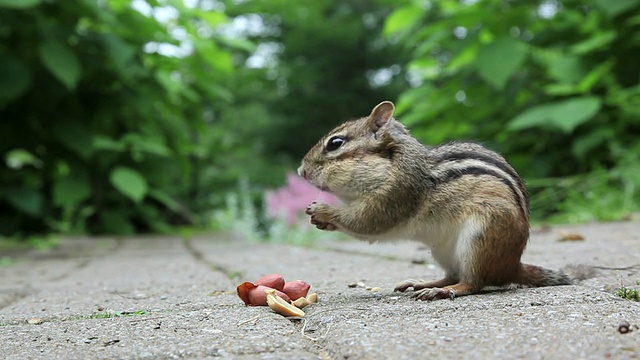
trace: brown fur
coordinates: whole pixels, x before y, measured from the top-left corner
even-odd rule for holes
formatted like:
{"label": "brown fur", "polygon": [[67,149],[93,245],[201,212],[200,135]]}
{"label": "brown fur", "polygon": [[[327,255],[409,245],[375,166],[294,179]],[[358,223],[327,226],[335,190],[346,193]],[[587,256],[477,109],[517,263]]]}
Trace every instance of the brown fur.
{"label": "brown fur", "polygon": [[[460,142],[431,147],[424,146],[411,136],[405,127],[393,118],[393,103],[383,102],[374,108],[370,116],[342,124],[321,139],[304,158],[298,172],[315,186],[334,193],[344,201],[346,206],[342,208],[314,203],[306,209],[313,223],[320,229],[341,231],[358,238],[371,241],[382,240],[411,239],[423,242],[429,246],[436,261],[442,265],[446,273],[446,278],[433,282],[407,280],[396,287],[397,292],[413,288],[420,299],[435,299],[476,293],[486,286],[514,283],[535,286],[563,285],[572,282],[562,273],[531,265],[521,264],[520,260],[529,236],[528,201],[524,182],[502,156],[477,144]],[[334,135],[346,139],[340,148],[330,151],[326,149],[327,143]]]}

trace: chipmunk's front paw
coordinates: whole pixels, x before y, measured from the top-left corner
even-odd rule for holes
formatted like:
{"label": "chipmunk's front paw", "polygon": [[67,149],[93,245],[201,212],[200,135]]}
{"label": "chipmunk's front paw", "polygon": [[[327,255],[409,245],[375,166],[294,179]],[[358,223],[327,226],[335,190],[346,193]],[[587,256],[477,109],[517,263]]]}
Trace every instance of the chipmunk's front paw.
{"label": "chipmunk's front paw", "polygon": [[321,230],[333,231],[338,228],[331,222],[331,213],[332,209],[327,205],[313,202],[306,208],[305,213],[310,216],[310,223],[314,225]]}
{"label": "chipmunk's front paw", "polygon": [[404,292],[410,288],[415,288],[417,284],[423,283],[425,281],[423,280],[408,279],[399,283],[397,283],[394,289],[394,292]]}

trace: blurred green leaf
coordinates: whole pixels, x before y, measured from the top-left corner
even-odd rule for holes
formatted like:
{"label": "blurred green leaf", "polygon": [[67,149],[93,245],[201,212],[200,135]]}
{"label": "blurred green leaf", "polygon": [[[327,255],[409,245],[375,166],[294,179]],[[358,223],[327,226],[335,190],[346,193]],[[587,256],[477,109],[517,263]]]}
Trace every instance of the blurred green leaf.
{"label": "blurred green leaf", "polygon": [[593,96],[587,96],[585,97],[573,98],[556,103],[556,107],[553,111],[552,116],[556,126],[561,129],[566,133],[570,133],[578,126],[582,124],[591,118],[600,110],[601,104],[600,98]]}
{"label": "blurred green leaf", "polygon": [[520,41],[512,38],[501,38],[479,49],[476,60],[476,67],[480,75],[484,80],[498,88],[502,89],[511,76],[521,67],[526,58],[526,45]]}
{"label": "blurred green leaf", "polygon": [[135,228],[129,220],[127,214],[121,211],[111,210],[105,210],[100,213],[100,221],[103,227],[108,233],[124,235],[130,235],[135,233]]}
{"label": "blurred green leaf", "polygon": [[129,133],[121,139],[122,142],[128,144],[132,149],[143,152],[160,156],[164,156],[167,157],[171,155],[171,150],[164,143],[163,139],[158,137],[144,136],[134,133]]}
{"label": "blurred green leaf", "polygon": [[609,17],[614,17],[640,4],[640,0],[617,0],[613,1],[609,0],[595,0],[597,6],[601,8]]}
{"label": "blurred green leaf", "polygon": [[92,153],[94,149],[92,146],[93,144],[92,135],[82,122],[69,120],[65,121],[60,121],[54,125],[54,134],[61,142],[65,146],[84,158],[88,158]]}
{"label": "blurred green leaf", "polygon": [[135,54],[135,49],[120,38],[112,34],[104,34],[104,42],[106,46],[107,52],[109,56],[114,63],[121,71],[125,70],[128,64],[132,59]]}
{"label": "blurred green leaf", "polygon": [[231,72],[233,69],[233,63],[231,54],[218,48],[215,43],[208,39],[199,39],[196,41],[194,41],[194,45],[197,50],[202,54],[203,60],[207,62],[212,68],[224,72]]}
{"label": "blurred green leaf", "polygon": [[227,16],[223,13],[215,11],[200,11],[198,14],[199,17],[205,21],[206,21],[207,25],[214,27],[220,25],[224,23],[228,20]]}
{"label": "blurred green leaf", "polygon": [[615,31],[606,31],[608,32],[598,33],[586,40],[577,43],[571,46],[572,53],[579,55],[587,54],[594,51],[598,49],[605,48],[615,39],[617,35]]}
{"label": "blurred green leaf", "polygon": [[87,181],[88,180],[77,178],[64,178],[55,182],[53,189],[53,204],[56,206],[73,206],[86,199],[91,195],[91,188]]}
{"label": "blurred green leaf", "polygon": [[91,147],[96,150],[102,150],[120,152],[125,150],[125,144],[119,141],[114,140],[106,136],[101,135],[97,135],[93,137]]}
{"label": "blurred green leaf", "polygon": [[572,145],[572,151],[574,155],[578,158],[585,158],[588,152],[596,148],[600,145],[608,140],[615,138],[615,132],[610,128],[600,128],[581,137],[577,139]]}
{"label": "blurred green leaf", "polygon": [[0,101],[10,101],[20,96],[29,88],[30,80],[30,76],[29,69],[19,60],[14,57],[4,55],[0,57]]}
{"label": "blurred green leaf", "polygon": [[520,130],[535,127],[540,127],[548,125],[551,123],[551,116],[553,109],[553,104],[541,104],[528,109],[523,112],[507,123],[507,129],[512,130]]}
{"label": "blurred green leaf", "polygon": [[33,189],[23,188],[18,188],[16,189],[12,189],[4,193],[4,196],[13,207],[25,213],[35,217],[42,215],[43,205],[43,197],[41,193]]}
{"label": "blurred green leaf", "polygon": [[110,183],[122,194],[133,200],[135,203],[141,201],[146,195],[148,187],[146,180],[138,171],[125,167],[115,167],[110,174]]}
{"label": "blurred green leaf", "polygon": [[550,75],[555,79],[561,82],[568,83],[575,83],[580,81],[584,77],[585,73],[581,58],[577,56],[564,56],[550,63],[548,69]]}
{"label": "blurred green leaf", "polygon": [[177,212],[181,210],[181,205],[176,201],[167,193],[163,191],[155,189],[151,189],[149,192],[149,196],[153,198],[171,210]]}
{"label": "blurred green leaf", "polygon": [[25,9],[30,8],[39,4],[41,0],[0,0],[0,7],[18,9]]}
{"label": "blurred green leaf", "polygon": [[609,74],[611,70],[614,65],[614,61],[610,60],[602,63],[596,66],[594,66],[590,72],[584,76],[578,85],[578,88],[583,92],[587,92],[591,90],[602,78]]}
{"label": "blurred green leaf", "polygon": [[240,38],[236,38],[220,37],[219,40],[221,43],[225,44],[230,47],[237,49],[244,50],[248,52],[252,52],[256,50],[256,45],[252,42],[245,39]]}
{"label": "blurred green leaf", "polygon": [[383,30],[383,34],[390,35],[402,31],[406,30],[410,28],[421,18],[423,13],[421,8],[417,6],[413,5],[406,5],[393,11],[387,18],[385,22]]}
{"label": "blurred green leaf", "polygon": [[8,167],[14,169],[19,169],[27,165],[31,165],[38,168],[42,166],[42,161],[35,156],[31,153],[23,149],[14,149],[6,153],[5,157],[5,161]]}
{"label": "blurred green leaf", "polygon": [[38,52],[41,60],[50,73],[66,86],[70,90],[74,90],[81,75],[81,69],[79,60],[70,48],[66,45],[58,41],[46,41],[38,46]]}
{"label": "blurred green leaf", "polygon": [[567,133],[571,133],[575,128],[588,120],[596,114],[601,106],[601,101],[598,97],[592,96],[578,97],[556,102],[539,105],[526,110],[515,118],[508,122],[507,127],[510,130],[520,130],[535,127],[555,127]]}

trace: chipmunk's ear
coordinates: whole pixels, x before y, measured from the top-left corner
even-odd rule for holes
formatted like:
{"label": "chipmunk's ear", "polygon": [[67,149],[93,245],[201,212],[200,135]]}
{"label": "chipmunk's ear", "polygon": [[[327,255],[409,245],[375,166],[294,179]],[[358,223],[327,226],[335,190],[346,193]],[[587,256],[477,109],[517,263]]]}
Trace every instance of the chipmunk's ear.
{"label": "chipmunk's ear", "polygon": [[384,101],[377,105],[372,111],[367,121],[373,132],[377,132],[381,127],[389,122],[393,117],[393,113],[395,108],[393,103],[389,101]]}

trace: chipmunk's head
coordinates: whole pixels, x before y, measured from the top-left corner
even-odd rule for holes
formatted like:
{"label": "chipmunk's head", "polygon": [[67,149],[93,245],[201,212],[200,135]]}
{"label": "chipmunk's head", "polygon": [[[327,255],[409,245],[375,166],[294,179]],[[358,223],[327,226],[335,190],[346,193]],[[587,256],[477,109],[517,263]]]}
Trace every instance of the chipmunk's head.
{"label": "chipmunk's head", "polygon": [[312,147],[304,157],[301,165],[298,169],[298,174],[315,186],[325,191],[331,192],[344,200],[349,201],[368,193],[379,189],[389,182],[392,170],[392,160],[401,138],[410,136],[405,127],[393,118],[394,106],[392,102],[386,101],[379,104],[374,108],[369,116],[344,123],[336,128],[320,139],[318,143]]}

